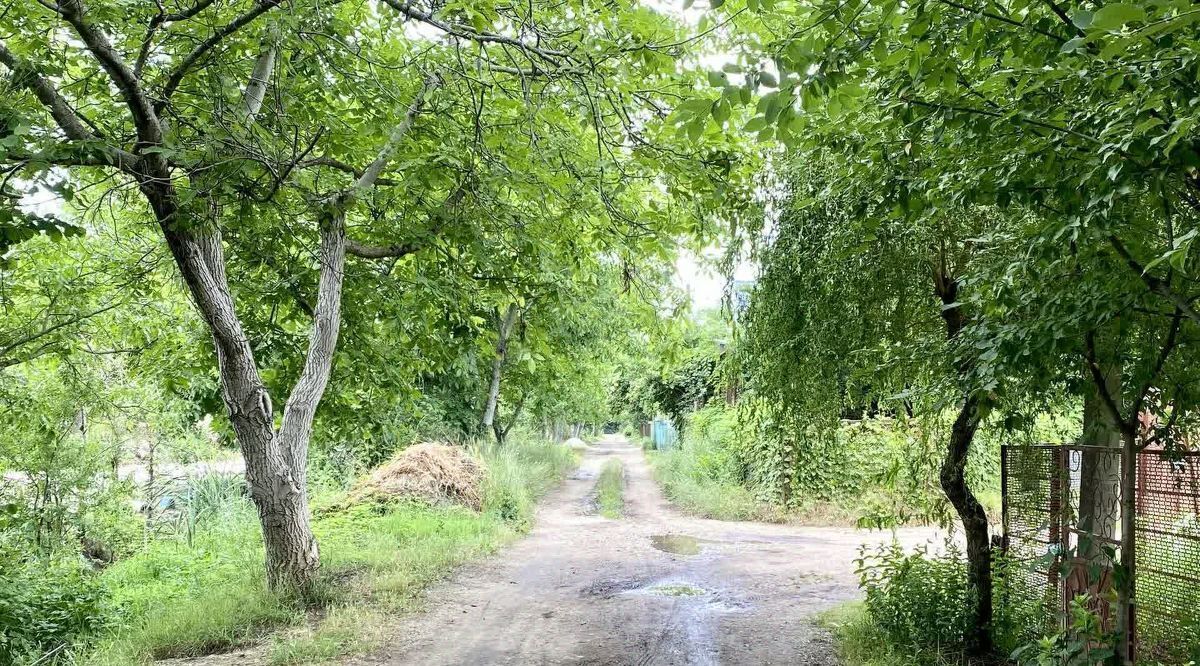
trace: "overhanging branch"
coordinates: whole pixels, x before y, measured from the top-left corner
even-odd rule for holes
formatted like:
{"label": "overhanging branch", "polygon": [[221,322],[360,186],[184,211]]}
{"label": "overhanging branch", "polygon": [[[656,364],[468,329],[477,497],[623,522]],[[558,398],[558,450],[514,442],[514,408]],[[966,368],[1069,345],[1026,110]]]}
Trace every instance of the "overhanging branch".
{"label": "overhanging branch", "polygon": [[1119,238],[1111,234],[1106,239],[1131,270],[1138,275],[1149,291],[1166,299],[1174,305],[1182,314],[1200,325],[1200,313],[1194,308],[1189,300],[1174,291],[1166,281],[1150,273],[1132,254]]}
{"label": "overhanging branch", "polygon": [[176,68],[168,77],[160,98],[156,103],[156,108],[161,109],[169,100],[185,77],[203,56],[225,39],[251,23],[262,15],[281,4],[283,0],[263,0],[256,3],[253,8],[219,29],[211,36],[199,44],[188,54],[184,58]]}
{"label": "overhanging branch", "polygon": [[162,130],[156,112],[141,88],[136,76],[114,49],[106,36],[87,20],[86,8],[81,0],[63,0],[59,5],[59,13],[72,27],[116,85],[132,114],[139,139],[143,144],[160,145],[162,140]]}
{"label": "overhanging branch", "polygon": [[[67,165],[98,166],[106,165],[128,170],[138,161],[136,156],[115,146],[104,143],[89,129],[72,108],[58,93],[55,86],[31,65],[19,59],[0,40],[0,60],[12,73],[12,80],[15,86],[27,88],[47,109],[67,138],[77,142],[89,142],[85,144],[62,144],[46,157],[54,157],[54,163],[62,163]],[[27,156],[31,158],[41,158],[41,154]],[[14,157],[11,151],[8,157]]]}

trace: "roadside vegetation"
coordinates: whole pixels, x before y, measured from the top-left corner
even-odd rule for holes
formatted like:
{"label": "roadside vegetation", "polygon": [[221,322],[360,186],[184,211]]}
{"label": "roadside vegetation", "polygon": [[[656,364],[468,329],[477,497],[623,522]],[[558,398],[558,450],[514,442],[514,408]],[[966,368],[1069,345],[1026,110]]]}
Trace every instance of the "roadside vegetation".
{"label": "roadside vegetation", "polygon": [[317,531],[327,563],[313,597],[304,605],[268,592],[260,566],[262,543],[253,508],[243,492],[237,492],[208,513],[189,540],[161,541],[113,565],[98,576],[98,585],[111,591],[105,616],[90,620],[103,628],[89,638],[93,647],[78,648],[80,662],[91,664],[136,664],[158,659],[210,654],[268,638],[270,664],[310,663],[371,649],[385,632],[388,619],[419,605],[423,590],[462,563],[494,551],[529,528],[536,500],[577,462],[574,454],[561,445],[515,438],[502,449],[488,445],[477,453],[487,472],[481,512],[458,506],[434,506],[402,500],[344,506],[344,493],[326,492],[314,498]]}
{"label": "roadside vegetation", "polygon": [[[1178,469],[1200,423],[1200,90],[1200,14],[1189,0],[1143,2],[816,0],[712,0],[708,2],[199,0],[6,2],[0,31],[0,663],[114,662],[214,652],[286,626],[272,659],[293,663],[370,645],[369,627],[454,563],[488,552],[528,525],[534,501],[566,463],[533,444],[604,425],[668,420],[680,436],[651,452],[656,477],[684,510],[713,518],[836,522],[883,528],[926,521],[962,530],[962,552],[872,554],[862,576],[870,627],[913,662],[930,649],[953,662],[1010,657],[1029,664],[1117,662],[1152,642],[1179,660],[1200,658],[1200,618],[1193,598],[1169,596],[1194,584],[1196,507],[1171,508],[1168,538],[1138,541],[1137,455],[1161,450]],[[1040,557],[1081,557],[1103,591],[1032,619],[1019,646],[1004,632],[1029,609],[1008,595],[995,537],[1000,445],[1081,443],[1077,517],[1091,537]],[[486,447],[482,510],[346,503],[353,482],[418,442]],[[699,256],[731,277],[724,308],[691,314],[673,268]],[[1161,602],[1176,624],[1142,623],[1131,611]],[[1134,566],[1138,548],[1157,549],[1170,572]],[[1117,484],[1100,462],[1116,456],[1128,471]],[[733,280],[741,261],[753,262],[755,280]],[[912,570],[939,581],[923,591]]]}
{"label": "roadside vegetation", "polygon": [[609,458],[604,464],[596,484],[596,499],[601,515],[607,518],[614,519],[620,518],[624,511],[624,501],[625,475],[624,466],[621,460],[616,458]]}

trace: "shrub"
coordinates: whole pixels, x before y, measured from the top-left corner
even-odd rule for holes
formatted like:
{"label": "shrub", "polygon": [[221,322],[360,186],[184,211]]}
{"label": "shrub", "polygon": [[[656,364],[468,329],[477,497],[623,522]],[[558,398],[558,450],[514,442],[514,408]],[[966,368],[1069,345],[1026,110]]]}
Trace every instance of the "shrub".
{"label": "shrub", "polygon": [[70,644],[86,636],[97,633],[108,624],[108,610],[104,603],[103,589],[96,577],[76,562],[35,560],[21,562],[0,552],[0,601],[0,663],[6,664],[30,662],[53,663],[51,655],[62,655]]}
{"label": "shrub", "polygon": [[954,542],[947,540],[945,553],[932,555],[925,546],[907,555],[898,543],[871,549],[863,548],[856,563],[861,585],[866,595],[865,604],[870,617],[887,635],[894,644],[917,650],[933,649],[942,652],[961,652],[965,645],[965,636],[971,621],[972,595],[967,584],[965,557]]}

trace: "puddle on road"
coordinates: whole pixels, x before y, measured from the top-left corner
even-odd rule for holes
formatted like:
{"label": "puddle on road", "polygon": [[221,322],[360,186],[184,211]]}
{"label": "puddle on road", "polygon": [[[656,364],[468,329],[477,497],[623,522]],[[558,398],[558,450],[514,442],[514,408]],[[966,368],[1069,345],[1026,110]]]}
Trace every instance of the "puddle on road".
{"label": "puddle on road", "polygon": [[664,552],[681,555],[695,555],[699,553],[701,549],[700,545],[701,541],[698,538],[682,534],[667,534],[663,535],[655,535],[651,537],[652,546],[656,549]]}

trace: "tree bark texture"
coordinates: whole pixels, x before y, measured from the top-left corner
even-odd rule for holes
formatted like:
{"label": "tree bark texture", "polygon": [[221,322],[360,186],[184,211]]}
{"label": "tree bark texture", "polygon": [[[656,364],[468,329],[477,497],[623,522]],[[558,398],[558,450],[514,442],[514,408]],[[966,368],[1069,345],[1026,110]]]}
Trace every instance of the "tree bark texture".
{"label": "tree bark texture", "polygon": [[[1084,448],[1081,453],[1080,484],[1078,503],[1078,526],[1081,531],[1089,533],[1093,538],[1082,538],[1079,546],[1079,556],[1091,561],[1107,564],[1102,547],[1114,539],[1121,514],[1120,497],[1121,468],[1120,455],[1122,440],[1121,428],[1105,404],[1099,390],[1088,377],[1084,399],[1081,444],[1095,448]],[[1103,363],[1102,371],[1108,395],[1121,396],[1121,365],[1117,362]]]}
{"label": "tree bark texture", "polygon": [[[973,622],[965,637],[969,651],[978,655],[988,654],[992,648],[991,626],[993,614],[993,593],[989,528],[986,512],[970,488],[965,474],[971,446],[980,422],[982,402],[979,395],[965,390],[962,403],[952,427],[945,457],[940,472],[940,485],[962,523],[967,544],[966,553],[968,561],[968,584],[974,594]],[[948,342],[954,343],[966,325],[966,319],[958,299],[959,280],[951,275],[943,260],[934,269],[934,289],[942,304],[941,315],[945,324]],[[955,366],[961,379],[966,380],[973,369],[969,358],[961,358]]]}
{"label": "tree bark texture", "polygon": [[[510,304],[507,309],[503,318],[500,323],[495,353],[492,364],[491,379],[483,413],[481,419],[481,426],[486,430],[493,427],[501,384],[501,379],[503,367],[507,354],[508,339],[517,317],[518,309],[516,304]],[[498,444],[501,438],[498,434]]]}

